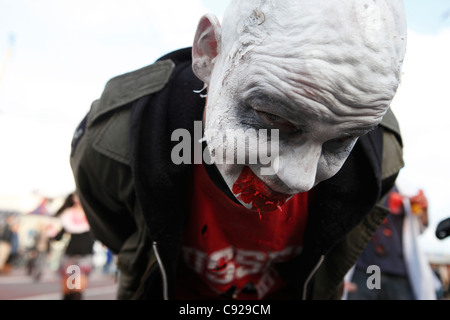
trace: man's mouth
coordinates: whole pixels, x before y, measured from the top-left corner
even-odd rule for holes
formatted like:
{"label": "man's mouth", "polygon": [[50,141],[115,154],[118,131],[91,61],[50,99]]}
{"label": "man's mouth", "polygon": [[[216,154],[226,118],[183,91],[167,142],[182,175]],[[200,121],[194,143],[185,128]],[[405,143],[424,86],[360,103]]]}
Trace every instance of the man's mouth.
{"label": "man's mouth", "polygon": [[237,199],[247,204],[251,204],[252,208],[261,211],[274,211],[281,208],[281,207],[292,195],[275,192],[255,175],[251,169],[247,166],[245,166],[239,177],[233,185],[232,192],[236,195]]}

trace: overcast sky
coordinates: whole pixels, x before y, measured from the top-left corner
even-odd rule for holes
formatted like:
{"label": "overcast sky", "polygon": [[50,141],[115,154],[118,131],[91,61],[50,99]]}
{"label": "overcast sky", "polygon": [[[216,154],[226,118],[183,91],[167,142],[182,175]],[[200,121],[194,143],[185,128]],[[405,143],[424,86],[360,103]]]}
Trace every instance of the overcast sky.
{"label": "overcast sky", "polygon": [[[167,0],[163,1],[129,0],[0,0],[0,195],[27,193],[37,189],[42,195],[54,196],[66,194],[74,188],[69,162],[70,143],[74,128],[89,109],[91,102],[99,97],[107,80],[119,74],[143,67],[169,51],[190,45],[198,20],[203,13],[212,12],[221,18],[228,1],[210,0]],[[448,97],[450,66],[450,0],[405,0],[409,28],[407,57],[404,64],[402,84],[392,106],[399,119],[404,138],[406,164],[400,175],[419,188],[423,188],[430,201],[430,226],[427,238],[433,238],[434,225],[450,215],[450,152],[449,148],[450,128],[447,117],[450,104]],[[444,242],[432,240],[435,248],[441,249]],[[10,48],[11,54],[8,59],[7,53]]]}

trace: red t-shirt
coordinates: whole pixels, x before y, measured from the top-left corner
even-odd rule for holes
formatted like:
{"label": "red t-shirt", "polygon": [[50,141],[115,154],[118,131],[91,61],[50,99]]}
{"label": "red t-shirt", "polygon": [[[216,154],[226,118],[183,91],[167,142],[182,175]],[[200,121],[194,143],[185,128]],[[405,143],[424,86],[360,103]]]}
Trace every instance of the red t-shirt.
{"label": "red t-shirt", "polygon": [[282,279],[274,267],[275,264],[286,262],[302,252],[303,236],[307,218],[307,193],[297,194],[279,209],[269,212],[259,212],[255,210],[249,210],[228,198],[211,180],[203,165],[195,165],[194,180],[190,218],[182,242],[177,291],[176,298],[181,299],[218,299],[225,295],[238,299],[263,299],[269,295],[281,297],[282,290],[286,283],[286,279]]}

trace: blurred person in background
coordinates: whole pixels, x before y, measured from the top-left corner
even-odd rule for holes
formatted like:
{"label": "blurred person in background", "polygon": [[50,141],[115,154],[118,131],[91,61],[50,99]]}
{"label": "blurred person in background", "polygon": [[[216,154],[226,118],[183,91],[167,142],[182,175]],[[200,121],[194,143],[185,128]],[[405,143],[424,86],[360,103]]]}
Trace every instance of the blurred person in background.
{"label": "blurred person in background", "polygon": [[[348,300],[436,300],[440,285],[438,280],[432,269],[428,260],[419,244],[419,236],[424,232],[428,225],[428,202],[423,190],[407,190],[411,187],[402,185],[400,179],[384,200],[383,205],[389,209],[390,213],[383,222],[359,258],[354,268],[346,277],[351,282],[346,284],[349,289]],[[377,275],[371,271],[374,265],[379,271],[380,279],[373,278],[372,275]],[[367,282],[373,281],[378,281],[378,285],[374,287]]]}
{"label": "blurred person in background", "polygon": [[60,262],[60,273],[62,277],[62,286],[63,300],[82,300],[84,292],[88,283],[88,278],[93,268],[93,261],[94,245],[95,239],[92,234],[83,209],[80,204],[78,196],[75,191],[68,195],[62,205],[54,215],[60,218],[62,227],[58,234],[54,236],[54,240],[61,240],[65,234],[71,236]]}
{"label": "blurred person in background", "polygon": [[18,236],[19,228],[19,222],[15,219],[11,225],[12,236],[11,243],[11,249],[10,254],[8,258],[4,267],[4,272],[6,273],[10,271],[15,265],[19,263],[21,252],[20,254],[19,239],[19,234]]}
{"label": "blurred person in background", "polygon": [[32,276],[35,281],[39,281],[43,273],[45,266],[46,268],[47,257],[50,251],[50,240],[48,230],[48,224],[44,222],[40,222],[37,227],[34,231],[33,238],[33,244],[28,250],[28,254],[27,269],[28,275]]}
{"label": "blurred person in background", "polygon": [[14,226],[13,228],[14,216],[12,215],[8,215],[4,222],[0,222],[0,274],[5,273],[7,268],[5,268],[7,264],[8,259],[9,259],[13,249],[14,239]]}

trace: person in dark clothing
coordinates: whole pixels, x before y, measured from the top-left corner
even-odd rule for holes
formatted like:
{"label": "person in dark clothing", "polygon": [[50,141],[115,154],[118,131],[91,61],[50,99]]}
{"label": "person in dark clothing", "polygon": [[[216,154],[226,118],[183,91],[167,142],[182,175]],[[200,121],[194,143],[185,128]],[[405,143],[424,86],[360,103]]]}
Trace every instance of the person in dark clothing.
{"label": "person in dark clothing", "polygon": [[[389,193],[384,202],[384,207],[389,208],[390,213],[383,222],[357,261],[354,270],[346,276],[356,287],[348,295],[348,300],[437,300],[437,294],[436,279],[429,262],[418,242],[420,234],[424,232],[428,225],[428,202],[423,190],[417,190],[412,193],[406,192],[397,185]],[[377,273],[367,272],[373,267],[377,269]],[[367,282],[373,282],[369,286]]]}
{"label": "person in dark clothing", "polygon": [[61,240],[65,234],[70,237],[60,262],[60,273],[62,277],[63,300],[81,300],[83,297],[83,293],[86,288],[88,281],[88,277],[92,270],[93,266],[93,247],[95,242],[95,238],[91,231],[83,209],[79,201],[78,195],[74,192],[67,196],[62,206],[55,212],[55,217],[60,217],[62,226],[58,234],[52,239],[57,241]]}
{"label": "person in dark clothing", "polygon": [[378,202],[392,187],[403,163],[401,137],[397,120],[389,107],[399,84],[406,43],[406,26],[402,1],[337,1],[275,0],[269,1],[235,0],[230,3],[222,23],[210,13],[200,19],[192,47],[170,52],[149,66],[111,79],[76,130],[72,141],[71,164],[78,191],[89,222],[96,237],[117,255],[120,272],[118,299],[339,299],[342,292],[343,278],[388,212]]}
{"label": "person in dark clothing", "polygon": [[14,215],[8,215],[4,221],[0,221],[0,274],[6,270],[7,263],[12,251],[13,247],[14,234],[13,227]]}

